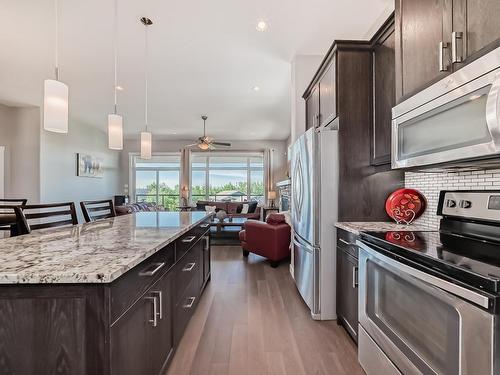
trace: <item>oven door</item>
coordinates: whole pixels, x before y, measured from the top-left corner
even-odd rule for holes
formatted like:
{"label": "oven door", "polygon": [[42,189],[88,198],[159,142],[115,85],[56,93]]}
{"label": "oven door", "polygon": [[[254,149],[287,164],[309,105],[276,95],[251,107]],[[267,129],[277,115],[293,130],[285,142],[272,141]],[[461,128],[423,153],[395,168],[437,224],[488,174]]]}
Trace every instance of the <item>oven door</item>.
{"label": "oven door", "polygon": [[[495,316],[476,306],[471,302],[487,308],[490,301],[487,297],[423,272],[379,253],[358,240],[359,250],[359,323],[376,345],[385,355],[403,374],[493,374],[493,337]],[[362,351],[368,347],[360,344],[360,362],[369,375],[383,364],[370,363],[364,359],[371,357]]]}
{"label": "oven door", "polygon": [[483,72],[480,68],[476,69],[471,65],[458,72],[393,108],[392,133],[392,168],[417,167],[475,159],[487,158],[500,153],[500,69]]}

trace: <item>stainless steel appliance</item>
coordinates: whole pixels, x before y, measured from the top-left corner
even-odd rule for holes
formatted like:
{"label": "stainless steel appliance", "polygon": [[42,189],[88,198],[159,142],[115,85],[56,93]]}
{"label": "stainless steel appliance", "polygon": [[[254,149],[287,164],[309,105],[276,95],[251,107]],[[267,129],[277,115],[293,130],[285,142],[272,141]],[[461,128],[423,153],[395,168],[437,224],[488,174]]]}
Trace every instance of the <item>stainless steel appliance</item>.
{"label": "stainless steel appliance", "polygon": [[500,191],[480,192],[456,191],[443,191],[440,195],[438,212],[442,217],[439,232],[369,232],[361,234],[359,245],[359,336],[358,358],[367,374],[500,374],[500,328],[499,324],[500,274]]}
{"label": "stainless steel appliance", "polygon": [[500,154],[500,47],[491,52],[397,105],[392,110],[392,168],[421,167],[444,163],[449,166],[455,164],[468,165],[467,161],[481,159],[487,164],[499,165],[499,160],[487,160]]}
{"label": "stainless steel appliance", "polygon": [[293,269],[294,277],[298,290],[311,311],[312,317],[319,320],[336,319],[336,309],[335,298],[336,284],[335,271],[336,267],[335,246],[335,234],[334,225],[337,220],[338,178],[338,119],[331,126],[317,129],[310,129],[297,139],[291,148],[292,194],[291,214],[293,226]]}

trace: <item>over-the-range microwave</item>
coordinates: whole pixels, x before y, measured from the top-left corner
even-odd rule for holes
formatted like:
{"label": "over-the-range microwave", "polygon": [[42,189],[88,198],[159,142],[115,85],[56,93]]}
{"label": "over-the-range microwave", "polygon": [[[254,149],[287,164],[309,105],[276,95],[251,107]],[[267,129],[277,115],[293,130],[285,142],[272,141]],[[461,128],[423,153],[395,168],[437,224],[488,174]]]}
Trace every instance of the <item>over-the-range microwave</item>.
{"label": "over-the-range microwave", "polygon": [[429,169],[435,166],[470,166],[500,166],[500,161],[500,47],[400,103],[392,109],[392,168],[403,168]]}

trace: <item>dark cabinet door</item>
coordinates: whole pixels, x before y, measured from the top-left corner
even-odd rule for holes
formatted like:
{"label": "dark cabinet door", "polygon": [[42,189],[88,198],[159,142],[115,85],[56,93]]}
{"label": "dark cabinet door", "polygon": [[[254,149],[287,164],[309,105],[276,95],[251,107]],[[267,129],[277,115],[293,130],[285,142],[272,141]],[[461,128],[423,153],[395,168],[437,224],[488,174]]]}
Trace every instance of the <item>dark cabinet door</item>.
{"label": "dark cabinet door", "polygon": [[319,125],[322,126],[326,125],[332,121],[336,116],[336,94],[335,63],[335,58],[333,58],[331,62],[326,69],[319,83],[319,93],[320,91],[319,99],[320,103],[319,108],[320,110]]}
{"label": "dark cabinet door", "polygon": [[371,147],[371,165],[377,165],[388,164],[391,160],[391,135],[392,109],[395,105],[396,100],[395,93],[395,35],[394,24],[392,21],[385,30],[382,30],[381,34],[374,43],[373,53],[374,91],[374,108]]}
{"label": "dark cabinet door", "polygon": [[452,42],[453,40],[452,56],[454,56],[455,69],[459,68],[499,45],[500,33],[500,1],[496,0],[453,0],[453,29]]}
{"label": "dark cabinet door", "polygon": [[149,350],[150,346],[148,340],[152,326],[150,320],[153,320],[153,300],[148,297],[142,298],[133,305],[110,329],[111,350],[111,375],[126,375],[151,374],[151,368],[149,360]]}
{"label": "dark cabinet door", "polygon": [[172,330],[173,312],[172,305],[171,280],[172,278],[170,274],[165,275],[152,286],[149,293],[153,297],[157,298],[157,323],[156,327],[151,327],[149,340],[151,347],[149,354],[150,361],[152,369],[152,374],[159,374],[165,366],[173,349],[173,334]]}
{"label": "dark cabinet door", "polygon": [[312,89],[310,94],[306,101],[306,130],[315,127],[319,126],[319,118],[320,110],[319,106],[320,102],[319,94],[320,94],[318,85],[315,85]]}
{"label": "dark cabinet door", "polygon": [[358,260],[339,248],[337,250],[337,308],[338,318],[344,326],[353,339],[357,342],[358,324],[358,283],[357,279],[358,275]]}
{"label": "dark cabinet door", "polygon": [[442,78],[451,72],[451,58],[450,54],[452,25],[452,0],[396,0],[396,69],[396,93],[398,101],[402,96],[410,96],[430,84]]}

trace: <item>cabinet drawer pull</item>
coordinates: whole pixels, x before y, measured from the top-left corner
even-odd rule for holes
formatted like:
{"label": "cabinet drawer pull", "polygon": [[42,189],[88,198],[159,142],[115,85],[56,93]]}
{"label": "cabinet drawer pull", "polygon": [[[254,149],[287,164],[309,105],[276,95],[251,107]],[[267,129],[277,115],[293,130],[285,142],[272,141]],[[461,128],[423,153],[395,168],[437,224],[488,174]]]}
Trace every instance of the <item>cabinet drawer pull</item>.
{"label": "cabinet drawer pull", "polygon": [[449,64],[445,63],[445,50],[449,49],[448,48],[448,43],[440,41],[439,44],[438,56],[439,60],[439,71],[441,72],[448,71],[448,65]]}
{"label": "cabinet drawer pull", "polygon": [[353,266],[352,271],[352,285],[353,289],[356,289],[358,286],[358,266]]}
{"label": "cabinet drawer pull", "polygon": [[196,297],[190,297],[186,300],[190,301],[186,304],[182,306],[185,308],[188,309],[192,308],[193,305],[196,299]]}
{"label": "cabinet drawer pull", "polygon": [[339,241],[348,246],[358,246],[354,243],[352,243],[348,242],[341,238],[339,238]]}
{"label": "cabinet drawer pull", "polygon": [[452,63],[456,63],[463,62],[463,33],[461,32],[452,32]]}
{"label": "cabinet drawer pull", "polygon": [[152,291],[152,293],[157,295],[158,297],[159,308],[158,315],[159,319],[162,320],[163,318],[163,304],[162,291]]}
{"label": "cabinet drawer pull", "polygon": [[196,264],[196,263],[192,262],[194,263],[190,263],[186,264],[182,270],[184,272],[188,272],[192,271]]}
{"label": "cabinet drawer pull", "polygon": [[144,270],[140,272],[139,271],[139,276],[152,276],[156,274],[159,270],[165,266],[165,263],[163,262],[159,263],[153,263],[150,265]]}
{"label": "cabinet drawer pull", "polygon": [[197,237],[195,236],[189,236],[183,239],[182,240],[183,243],[190,243]]}
{"label": "cabinet drawer pull", "polygon": [[154,327],[156,327],[158,323],[158,302],[156,297],[151,297],[145,297],[145,299],[152,301],[153,305],[153,315],[152,319],[149,319],[148,322],[149,323]]}
{"label": "cabinet drawer pull", "polygon": [[205,224],[201,224],[200,227],[201,228],[205,228],[209,227],[210,224],[208,223],[203,223]]}

